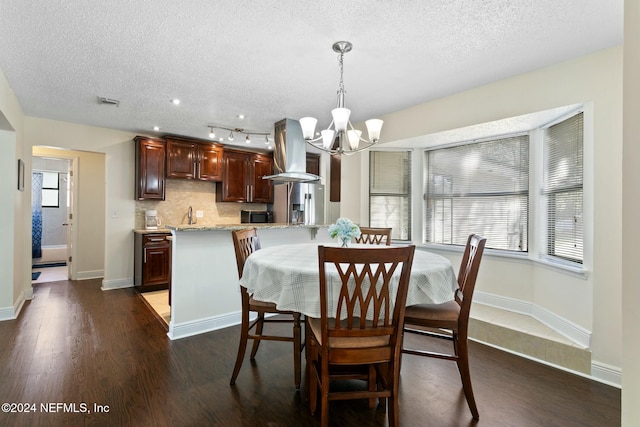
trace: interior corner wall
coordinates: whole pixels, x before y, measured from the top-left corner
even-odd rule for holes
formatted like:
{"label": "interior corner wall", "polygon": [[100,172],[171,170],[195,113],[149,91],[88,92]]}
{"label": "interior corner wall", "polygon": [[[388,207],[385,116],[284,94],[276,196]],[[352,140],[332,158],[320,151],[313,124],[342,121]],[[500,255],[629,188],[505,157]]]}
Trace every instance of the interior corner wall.
{"label": "interior corner wall", "polygon": [[[18,159],[24,159],[26,169],[30,163],[30,159],[25,156],[23,137],[23,112],[2,70],[0,69],[0,146],[3,153],[0,160],[0,198],[7,209],[0,209],[0,233],[11,238],[0,239],[0,308],[3,312],[3,318],[12,317],[6,315],[10,312],[16,313],[24,299],[31,297],[30,250],[24,242],[28,240],[31,230],[30,218],[23,215],[26,209],[30,214],[30,192],[17,190],[17,169]],[[25,259],[28,250],[29,260]],[[24,187],[28,189],[26,181]]]}
{"label": "interior corner wall", "polygon": [[[592,332],[591,348],[593,361],[616,367],[622,366],[621,266],[622,206],[621,190],[622,134],[622,46],[617,46],[582,57],[489,84],[383,116],[385,123],[382,133],[383,143],[414,138],[433,133],[469,126],[580,103],[592,103],[594,116],[593,129],[594,186],[593,195],[593,264],[588,278],[578,280],[566,274],[548,271],[530,263],[523,263],[523,268],[514,267],[512,277],[487,268],[502,264],[487,257],[478,285],[479,290],[502,296],[504,291],[511,292],[514,298],[527,301],[543,308],[552,307],[555,314]],[[356,219],[361,217],[361,197],[367,197],[366,191],[359,185],[364,172],[358,162],[350,162],[342,168],[343,181],[342,186],[343,194],[341,212]],[[420,237],[415,235],[416,243],[420,243]]]}
{"label": "interior corner wall", "polygon": [[4,309],[14,306],[14,294],[12,286],[5,286],[14,284],[15,264],[15,250],[20,248],[15,248],[15,233],[19,232],[19,227],[14,227],[16,213],[20,208],[16,205],[20,200],[16,193],[17,182],[16,164],[15,132],[0,129],[0,148],[4,154],[0,158],[0,169],[2,177],[0,181],[0,198],[3,202],[4,207],[0,211],[0,233],[4,236],[11,236],[11,239],[0,239],[0,309]]}

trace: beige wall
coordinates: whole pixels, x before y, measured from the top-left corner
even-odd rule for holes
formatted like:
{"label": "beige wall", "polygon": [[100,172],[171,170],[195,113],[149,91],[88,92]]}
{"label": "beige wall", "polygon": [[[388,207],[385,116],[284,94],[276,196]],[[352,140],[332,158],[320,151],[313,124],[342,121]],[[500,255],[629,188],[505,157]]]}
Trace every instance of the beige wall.
{"label": "beige wall", "polygon": [[[592,332],[592,361],[618,370],[622,365],[621,306],[622,170],[622,47],[619,46],[563,63],[473,89],[384,116],[383,139],[388,142],[410,139],[429,134],[551,109],[573,104],[588,103],[593,115],[593,128],[584,131],[593,136],[593,148],[585,156],[585,162],[593,161],[593,174],[584,185],[593,187],[592,194],[585,195],[585,203],[593,205],[593,210],[586,206],[585,215],[592,213],[593,228],[586,230],[586,242],[592,250],[585,261],[590,273],[586,280],[528,262],[524,263],[488,256],[483,261],[477,289],[485,293],[509,297],[536,305],[576,325]],[[366,220],[362,200],[367,194],[367,171],[361,166],[367,162],[355,154],[343,162],[341,215]]]}
{"label": "beige wall", "polygon": [[638,266],[638,243],[640,239],[640,225],[638,218],[640,206],[640,82],[638,78],[640,74],[640,5],[638,0],[625,0],[624,92],[624,135],[623,158],[623,214],[622,273],[623,285],[622,294],[624,359],[623,366],[622,425],[628,427],[640,425],[640,359],[640,311],[637,306],[640,299],[640,270]]}

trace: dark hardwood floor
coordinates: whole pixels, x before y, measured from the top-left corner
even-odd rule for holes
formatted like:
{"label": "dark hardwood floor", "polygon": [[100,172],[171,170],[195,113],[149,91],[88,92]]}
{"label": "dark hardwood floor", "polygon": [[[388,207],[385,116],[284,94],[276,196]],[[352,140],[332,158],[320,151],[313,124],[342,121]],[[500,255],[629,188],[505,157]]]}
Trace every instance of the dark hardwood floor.
{"label": "dark hardwood floor", "polygon": [[[294,388],[291,348],[284,343],[263,342],[253,365],[246,359],[235,386],[228,386],[238,344],[239,326],[174,341],[169,340],[161,323],[132,289],[100,291],[100,280],[38,284],[34,290],[34,299],[26,303],[18,320],[0,322],[0,403],[15,403],[11,409],[23,409],[28,404],[29,413],[0,412],[0,426],[319,426],[319,416],[309,416],[303,393]],[[402,426],[581,426],[620,426],[620,390],[475,343],[470,343],[471,371],[480,417],[477,423],[473,422],[464,398],[455,363],[404,355],[401,375],[400,416]],[[386,426],[386,415],[383,409],[369,409],[366,401],[331,402],[330,415],[334,426]],[[411,340],[425,339],[411,336]]]}

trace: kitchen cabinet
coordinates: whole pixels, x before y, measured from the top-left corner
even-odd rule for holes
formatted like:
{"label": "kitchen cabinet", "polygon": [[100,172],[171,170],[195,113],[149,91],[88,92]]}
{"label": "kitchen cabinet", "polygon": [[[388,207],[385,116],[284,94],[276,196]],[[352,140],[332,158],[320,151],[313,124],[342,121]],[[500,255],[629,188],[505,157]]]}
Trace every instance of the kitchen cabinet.
{"label": "kitchen cabinet", "polygon": [[216,201],[221,202],[237,202],[270,203],[273,201],[273,183],[268,180],[263,180],[262,177],[273,174],[273,158],[271,155],[259,153],[236,150],[224,150],[223,157],[223,182],[217,183],[216,196]]}
{"label": "kitchen cabinet", "polygon": [[135,144],[135,194],[137,200],[165,200],[165,167],[166,145],[164,140],[148,137],[137,136],[134,138]]}
{"label": "kitchen cabinet", "polygon": [[167,137],[167,178],[189,179],[211,181],[222,181],[222,165],[223,147],[221,144],[176,137]]}
{"label": "kitchen cabinet", "polygon": [[152,233],[135,233],[134,244],[134,284],[140,292],[169,289],[171,278],[171,234],[167,232],[154,232]]}
{"label": "kitchen cabinet", "polygon": [[320,155],[318,154],[310,153],[306,153],[306,172],[309,173],[320,176]]}

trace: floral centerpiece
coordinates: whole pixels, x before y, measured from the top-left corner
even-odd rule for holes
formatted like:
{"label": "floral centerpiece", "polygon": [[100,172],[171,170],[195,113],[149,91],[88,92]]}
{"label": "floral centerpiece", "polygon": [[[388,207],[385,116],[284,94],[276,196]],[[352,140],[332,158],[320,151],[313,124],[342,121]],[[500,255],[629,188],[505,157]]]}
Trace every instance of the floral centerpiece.
{"label": "floral centerpiece", "polygon": [[342,247],[347,247],[352,238],[358,238],[361,234],[360,228],[349,219],[347,218],[339,218],[336,223],[331,225],[328,230],[329,234],[331,238],[338,238],[342,245]]}

